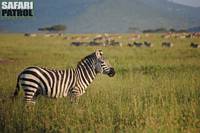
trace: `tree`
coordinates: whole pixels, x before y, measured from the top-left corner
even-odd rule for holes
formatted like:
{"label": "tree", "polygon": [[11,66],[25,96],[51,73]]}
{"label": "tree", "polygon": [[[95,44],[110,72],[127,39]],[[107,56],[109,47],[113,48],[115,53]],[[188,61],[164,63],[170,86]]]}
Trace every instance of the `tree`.
{"label": "tree", "polygon": [[176,29],[172,28],[168,30],[171,32],[176,32]]}
{"label": "tree", "polygon": [[67,29],[65,25],[59,24],[58,25],[54,25],[49,27],[39,28],[38,29],[39,31],[43,31],[54,32],[63,32]]}
{"label": "tree", "polygon": [[155,29],[151,29],[143,30],[143,33],[161,33],[168,32],[168,30],[164,28],[159,28]]}

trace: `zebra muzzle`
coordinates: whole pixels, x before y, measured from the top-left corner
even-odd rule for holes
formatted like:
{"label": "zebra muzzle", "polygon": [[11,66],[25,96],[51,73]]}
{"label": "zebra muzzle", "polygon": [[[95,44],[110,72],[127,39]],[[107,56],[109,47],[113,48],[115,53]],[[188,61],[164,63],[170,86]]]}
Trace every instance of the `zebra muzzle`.
{"label": "zebra muzzle", "polygon": [[113,77],[115,75],[115,71],[114,68],[110,68],[110,70],[108,74],[109,77]]}

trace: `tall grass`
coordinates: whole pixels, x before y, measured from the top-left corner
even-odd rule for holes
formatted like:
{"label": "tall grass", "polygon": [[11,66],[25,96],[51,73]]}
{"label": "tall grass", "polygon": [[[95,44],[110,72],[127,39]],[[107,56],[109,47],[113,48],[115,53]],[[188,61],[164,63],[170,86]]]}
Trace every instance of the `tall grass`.
{"label": "tall grass", "polygon": [[[148,38],[142,37],[143,40],[150,40],[155,44],[155,48],[140,48],[118,47],[70,47],[68,42],[59,37],[47,38],[41,36],[29,38],[18,34],[1,34],[0,37],[0,126],[0,132],[64,132],[156,132],[190,132],[195,133],[200,132],[200,53],[200,49],[190,49],[188,44],[192,41],[200,42],[200,40],[196,40],[182,39],[184,40],[170,39],[176,44],[174,48],[167,49],[161,48],[160,43],[162,41],[158,34]],[[116,77],[110,78],[105,75],[99,75],[95,80],[88,88],[86,93],[81,97],[78,105],[70,103],[68,98],[52,99],[40,96],[37,100],[35,106],[30,106],[24,105],[23,98],[23,90],[20,95],[13,103],[8,97],[13,93],[15,87],[17,74],[26,67],[34,65],[60,69],[65,69],[71,67],[75,67],[78,61],[96,49],[103,49],[105,55],[116,70]],[[122,35],[126,38],[129,35]],[[122,42],[128,41],[125,38]]]}

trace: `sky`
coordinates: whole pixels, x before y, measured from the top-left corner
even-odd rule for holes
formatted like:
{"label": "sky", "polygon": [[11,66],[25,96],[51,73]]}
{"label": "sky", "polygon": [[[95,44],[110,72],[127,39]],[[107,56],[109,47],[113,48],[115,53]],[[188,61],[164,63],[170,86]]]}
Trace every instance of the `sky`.
{"label": "sky", "polygon": [[195,7],[200,7],[200,0],[170,0],[168,1],[172,1],[176,3],[187,5]]}

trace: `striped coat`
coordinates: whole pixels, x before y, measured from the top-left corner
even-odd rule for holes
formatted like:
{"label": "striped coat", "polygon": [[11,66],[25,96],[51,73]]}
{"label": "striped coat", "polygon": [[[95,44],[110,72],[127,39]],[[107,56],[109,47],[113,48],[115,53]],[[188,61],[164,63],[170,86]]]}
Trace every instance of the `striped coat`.
{"label": "striped coat", "polygon": [[74,69],[70,68],[66,70],[52,70],[47,68],[37,67],[29,67],[23,70],[18,76],[17,85],[14,93],[14,97],[17,96],[21,86],[25,92],[24,99],[27,102],[33,102],[34,104],[34,100],[39,94],[44,95],[45,95],[51,98],[56,98],[70,96],[70,97],[72,101],[75,97],[75,100],[80,96],[84,94],[86,89],[89,85],[94,79],[98,73],[101,73],[109,75],[110,77],[114,76],[115,72],[113,68],[102,58],[102,52],[103,51],[99,50],[87,56],[78,63],[76,68]]}

